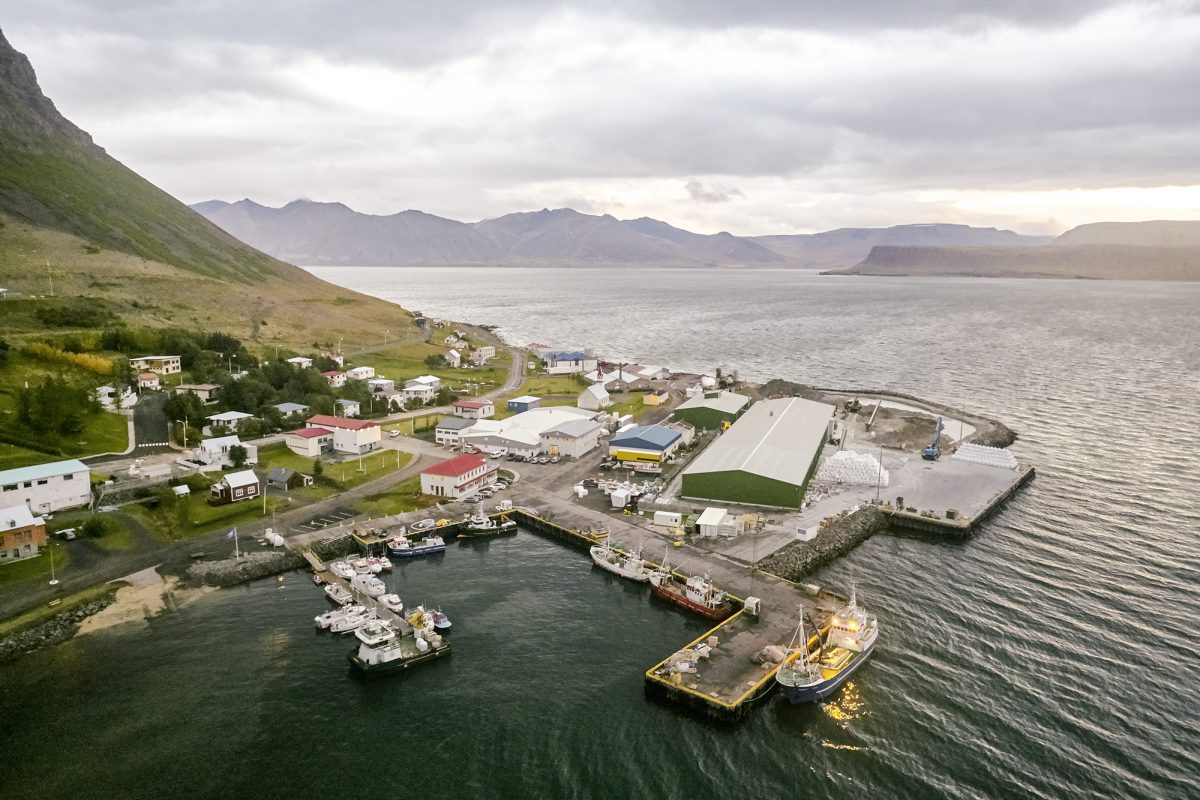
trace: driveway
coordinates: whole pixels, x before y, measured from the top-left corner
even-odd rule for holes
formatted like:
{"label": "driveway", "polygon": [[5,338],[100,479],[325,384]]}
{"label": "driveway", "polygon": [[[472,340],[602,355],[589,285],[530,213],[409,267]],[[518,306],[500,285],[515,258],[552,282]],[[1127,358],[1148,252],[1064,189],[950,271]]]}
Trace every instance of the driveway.
{"label": "driveway", "polygon": [[154,392],[144,395],[134,409],[134,434],[136,445],[134,454],[139,456],[170,451],[168,419],[164,411],[167,395],[163,392]]}

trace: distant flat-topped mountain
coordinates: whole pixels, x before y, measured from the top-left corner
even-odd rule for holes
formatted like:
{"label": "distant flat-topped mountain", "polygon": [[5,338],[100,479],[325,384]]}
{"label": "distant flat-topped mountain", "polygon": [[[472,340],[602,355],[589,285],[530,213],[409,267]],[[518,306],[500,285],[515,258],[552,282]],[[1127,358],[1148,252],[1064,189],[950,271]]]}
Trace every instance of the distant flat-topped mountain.
{"label": "distant flat-topped mountain", "polygon": [[1200,221],[1150,221],[1124,223],[1106,222],[1081,225],[1065,232],[1046,247],[984,247],[876,246],[861,263],[852,267],[828,271],[832,274],[885,276],[946,275],[997,277],[1030,277],[1189,281],[1200,281]]}
{"label": "distant flat-topped mountain", "polygon": [[883,229],[843,229],[820,234],[741,237],[725,232],[709,235],[694,233],[648,217],[621,221],[610,215],[587,215],[568,208],[514,213],[474,223],[465,223],[411,210],[389,215],[372,215],[356,212],[341,204],[298,200],[276,209],[247,200],[231,203],[213,200],[191,206],[230,234],[278,258],[302,264],[381,266],[456,264],[469,265],[811,267],[849,266],[863,260],[875,244],[951,244],[960,246],[1039,245],[1050,239],[1024,236],[1008,231],[959,225],[909,225]]}
{"label": "distant flat-topped mountain", "polygon": [[1052,241],[1054,237],[1024,236],[1011,231],[992,228],[981,228],[958,224],[933,223],[901,225],[885,228],[845,228],[809,235],[759,236],[751,239],[783,255],[798,266],[824,268],[856,264],[868,256],[872,248],[878,246],[926,246],[983,247],[1007,246],[1024,247],[1044,245]]}

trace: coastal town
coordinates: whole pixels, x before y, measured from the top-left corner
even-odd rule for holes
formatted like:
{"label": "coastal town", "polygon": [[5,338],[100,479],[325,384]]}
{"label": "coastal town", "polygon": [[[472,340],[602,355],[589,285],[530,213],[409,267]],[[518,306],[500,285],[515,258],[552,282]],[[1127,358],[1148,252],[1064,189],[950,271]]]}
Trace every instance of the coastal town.
{"label": "coastal town", "polygon": [[[660,663],[645,665],[647,690],[720,719],[737,719],[777,685],[795,702],[827,696],[867,659],[879,631],[851,587],[820,587],[804,581],[809,574],[889,528],[954,539],[964,538],[1035,473],[1005,450],[1014,435],[998,422],[912,398],[871,391],[835,391],[779,382],[751,386],[728,368],[700,374],[608,359],[586,347],[505,344],[490,330],[419,318],[420,360],[399,357],[409,342],[378,345],[350,354],[336,347],[249,363],[246,353],[205,365],[194,355],[136,355],[129,357],[129,384],[96,386],[95,402],[127,419],[131,442],[124,452],[32,464],[0,471],[0,518],[4,524],[0,574],[36,565],[31,578],[0,585],[0,604],[7,615],[38,614],[75,599],[121,606],[121,589],[95,602],[97,588],[140,575],[139,599],[182,583],[223,585],[306,568],[336,607],[317,616],[317,626],[359,640],[350,662],[366,672],[400,669],[450,653],[449,610],[405,603],[384,581],[396,558],[446,555],[447,544],[528,531],[555,539],[682,611],[712,620],[714,628],[692,643],[668,643]],[[45,644],[36,626],[8,639],[10,651]],[[267,376],[280,390],[255,407],[244,399]]]}

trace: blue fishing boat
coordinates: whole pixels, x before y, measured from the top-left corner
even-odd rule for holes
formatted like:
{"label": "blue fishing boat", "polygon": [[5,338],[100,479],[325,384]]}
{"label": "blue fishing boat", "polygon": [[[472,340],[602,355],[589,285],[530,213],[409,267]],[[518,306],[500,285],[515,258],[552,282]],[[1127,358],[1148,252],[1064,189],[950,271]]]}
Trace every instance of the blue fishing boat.
{"label": "blue fishing boat", "polygon": [[399,536],[389,540],[388,547],[389,554],[399,557],[412,557],[442,552],[446,551],[446,544],[442,536],[430,535],[414,541],[406,536]]}

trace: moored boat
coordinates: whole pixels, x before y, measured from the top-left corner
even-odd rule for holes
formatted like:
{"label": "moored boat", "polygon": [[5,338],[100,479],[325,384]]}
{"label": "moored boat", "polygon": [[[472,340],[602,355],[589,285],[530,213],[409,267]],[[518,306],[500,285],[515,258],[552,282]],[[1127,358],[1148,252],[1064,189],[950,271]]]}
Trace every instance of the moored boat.
{"label": "moored boat", "polygon": [[[856,592],[852,591],[850,599],[844,608],[831,617],[828,632],[823,640],[819,631],[812,637],[805,635],[802,615],[787,658],[776,672],[776,680],[786,698],[794,704],[824,700],[835,692],[870,656],[878,637],[878,626],[876,618],[857,605]],[[812,652],[812,641],[816,638],[816,651]]]}
{"label": "moored boat", "polygon": [[385,594],[387,590],[385,585],[382,580],[369,573],[358,575],[351,581],[351,588],[374,598]]}
{"label": "moored boat", "polygon": [[387,610],[397,614],[403,613],[404,605],[400,595],[393,593],[386,593],[377,598],[380,605]]}
{"label": "moored boat", "polygon": [[385,556],[371,557],[368,559],[371,566],[371,571],[374,575],[380,572],[392,571],[393,567],[392,562]]}
{"label": "moored boat", "polygon": [[376,619],[376,614],[361,605],[344,615],[333,620],[328,629],[334,633],[350,633],[368,622]]}
{"label": "moored boat", "polygon": [[463,523],[458,533],[459,538],[477,538],[517,533],[517,522],[501,514],[499,519],[491,517],[484,513],[481,506],[477,506],[474,512]]}
{"label": "moored boat", "polygon": [[443,538],[437,535],[428,535],[417,540],[410,537],[401,536],[393,538],[388,545],[389,552],[393,555],[399,557],[413,557],[446,551],[446,544]]}
{"label": "moored boat", "polygon": [[360,642],[358,648],[347,656],[354,667],[368,674],[401,671],[420,663],[448,655],[451,651],[449,642],[436,633],[426,634],[417,634],[401,636],[395,635],[381,644],[375,645]]}
{"label": "moored boat", "polygon": [[396,638],[396,631],[384,621],[376,619],[371,619],[363,624],[354,631],[355,637],[364,644],[373,647],[377,647]]}
{"label": "moored boat", "polygon": [[725,593],[714,586],[707,576],[693,575],[681,583],[673,574],[667,564],[662,568],[653,571],[650,576],[651,590],[654,595],[713,620],[722,620],[733,614],[733,607]]}
{"label": "moored boat", "polygon": [[354,605],[340,607],[326,612],[315,617],[314,622],[319,629],[325,630],[329,630],[334,623],[352,613],[360,613],[366,610],[363,606]]}
{"label": "moored boat", "polygon": [[352,579],[357,573],[351,565],[344,561],[334,561],[328,565],[329,570],[336,576],[346,580]]}
{"label": "moored boat", "polygon": [[435,630],[444,633],[448,631],[452,627],[452,623],[446,614],[439,609],[435,609],[429,612],[432,619],[432,623]]}
{"label": "moored boat", "polygon": [[342,585],[337,583],[330,583],[325,586],[324,590],[328,598],[341,605],[347,605],[353,598],[352,593]]}
{"label": "moored boat", "polygon": [[611,546],[610,540],[606,538],[603,544],[594,545],[590,547],[590,554],[593,561],[597,566],[621,577],[638,582],[644,582],[649,581],[653,571],[648,567],[640,551],[620,551]]}

